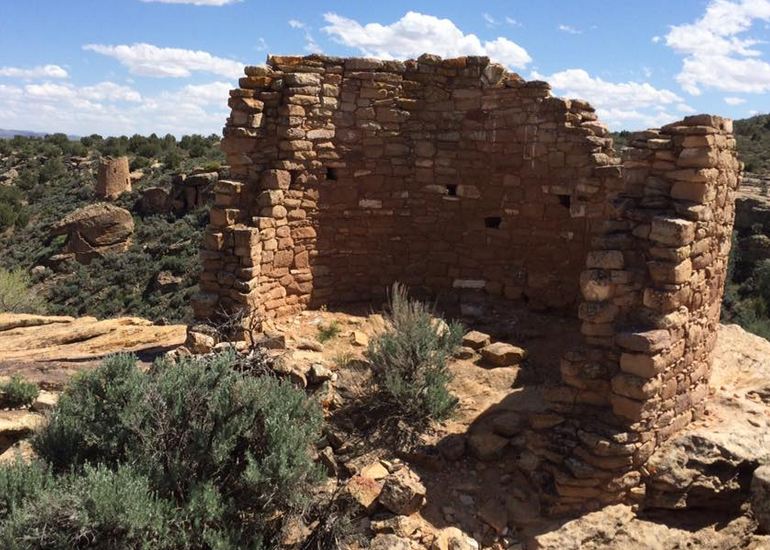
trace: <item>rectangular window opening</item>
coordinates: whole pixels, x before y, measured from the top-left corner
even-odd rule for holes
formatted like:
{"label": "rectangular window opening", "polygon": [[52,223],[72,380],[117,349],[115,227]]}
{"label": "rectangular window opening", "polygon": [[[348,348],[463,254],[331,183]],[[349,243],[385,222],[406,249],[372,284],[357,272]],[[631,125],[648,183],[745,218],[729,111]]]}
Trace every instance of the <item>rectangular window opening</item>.
{"label": "rectangular window opening", "polygon": [[456,184],[447,184],[446,187],[448,196],[457,196],[457,191],[458,185]]}
{"label": "rectangular window opening", "polygon": [[502,221],[502,218],[498,216],[493,216],[491,217],[487,217],[484,219],[485,227],[493,229],[499,229]]}
{"label": "rectangular window opening", "polygon": [[560,204],[564,207],[568,209],[571,207],[571,196],[569,195],[558,195],[558,199]]}
{"label": "rectangular window opening", "polygon": [[327,167],[326,172],[326,178],[324,178],[328,181],[337,181],[338,177],[337,176],[337,171],[335,168],[331,167]]}

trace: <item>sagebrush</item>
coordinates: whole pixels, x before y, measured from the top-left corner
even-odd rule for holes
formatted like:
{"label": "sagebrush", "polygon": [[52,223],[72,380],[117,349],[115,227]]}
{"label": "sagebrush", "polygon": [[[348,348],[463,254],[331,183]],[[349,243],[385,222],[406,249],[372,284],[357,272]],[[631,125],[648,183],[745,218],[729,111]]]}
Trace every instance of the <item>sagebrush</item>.
{"label": "sagebrush", "polygon": [[4,312],[9,313],[45,313],[45,304],[38,294],[31,291],[30,288],[31,281],[27,273],[19,269],[13,270],[0,269],[0,313]]}
{"label": "sagebrush", "polygon": [[[83,533],[111,547],[167,548],[255,548],[271,544],[286,518],[303,510],[312,485],[321,475],[310,451],[320,435],[322,420],[319,405],[289,383],[270,376],[250,376],[234,369],[235,357],[232,351],[214,355],[156,362],[148,372],[138,371],[134,357],[125,354],[109,357],[99,368],[76,377],[61,397],[46,426],[33,438],[33,448],[56,477],[51,487],[31,493],[14,504],[16,511],[0,523],[0,541],[9,540],[23,531],[35,542],[30,547],[70,547],[77,533]],[[74,510],[76,518],[68,518],[64,510]]]}
{"label": "sagebrush", "polygon": [[444,419],[456,408],[457,400],[447,388],[452,376],[446,363],[462,341],[463,326],[455,322],[447,323],[435,317],[432,309],[427,304],[409,298],[406,288],[396,282],[391,289],[388,310],[385,314],[386,329],[371,340],[366,353],[374,368],[374,377],[380,400],[406,421],[418,425],[427,421]]}
{"label": "sagebrush", "polygon": [[30,406],[39,395],[39,390],[38,385],[28,382],[19,376],[14,376],[8,381],[0,384],[0,407],[17,408]]}

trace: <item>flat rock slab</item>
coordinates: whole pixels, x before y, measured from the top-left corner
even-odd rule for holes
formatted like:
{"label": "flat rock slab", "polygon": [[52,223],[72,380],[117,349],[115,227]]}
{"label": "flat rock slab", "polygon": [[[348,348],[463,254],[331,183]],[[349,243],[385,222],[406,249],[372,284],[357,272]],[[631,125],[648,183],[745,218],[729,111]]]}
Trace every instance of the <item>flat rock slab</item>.
{"label": "flat rock slab", "polygon": [[41,426],[45,416],[24,410],[12,410],[10,411],[0,411],[0,438],[7,437],[20,437],[25,436],[31,433]]}
{"label": "flat rock slab", "polygon": [[25,362],[80,361],[100,358],[113,353],[171,349],[184,344],[187,328],[183,325],[158,326],[144,319],[129,317],[101,320],[91,317],[74,318],[25,315],[2,313],[0,317],[0,362]]}
{"label": "flat rock slab", "polygon": [[489,345],[491,342],[491,337],[485,333],[473,330],[464,335],[462,341],[462,345],[472,349],[477,350]]}
{"label": "flat rock slab", "polygon": [[480,352],[484,363],[492,367],[506,367],[520,364],[526,356],[526,350],[508,343],[496,342],[481,348]]}

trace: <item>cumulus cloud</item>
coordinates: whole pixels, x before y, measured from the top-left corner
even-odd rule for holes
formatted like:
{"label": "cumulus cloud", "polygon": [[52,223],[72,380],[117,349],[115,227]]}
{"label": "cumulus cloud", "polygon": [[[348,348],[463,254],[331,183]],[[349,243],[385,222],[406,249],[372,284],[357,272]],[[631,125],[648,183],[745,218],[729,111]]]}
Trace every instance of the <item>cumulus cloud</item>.
{"label": "cumulus cloud", "polygon": [[770,21],[770,0],[711,0],[703,16],[693,23],[673,26],[665,37],[665,44],[684,57],[682,69],[676,78],[684,90],[693,95],[699,95],[704,87],[731,92],[765,93],[770,90],[770,63],[762,59],[761,51],[756,48],[760,41],[747,35],[756,21]]}
{"label": "cumulus cloud", "polygon": [[[193,84],[151,95],[144,95],[126,86],[111,82],[103,82],[92,85],[82,86],[55,83],[29,84],[25,86],[10,86],[0,85],[0,126],[50,132],[60,131],[72,134],[87,135],[95,132],[106,135],[165,133],[180,135],[186,133],[205,133],[220,132],[228,114],[227,101],[230,84],[226,82],[213,82],[205,84]],[[29,103],[35,104],[35,112],[30,112]]]}
{"label": "cumulus cloud", "polygon": [[494,40],[482,42],[476,35],[463,33],[451,20],[411,11],[409,11],[399,20],[388,25],[377,23],[368,23],[363,25],[357,21],[332,13],[325,13],[324,18],[327,23],[323,30],[337,42],[358,50],[365,55],[382,58],[401,59],[418,56],[426,52],[448,57],[454,57],[468,55],[485,55],[512,68],[523,68],[532,61],[526,50],[514,42],[504,37],[499,37]]}
{"label": "cumulus cloud", "polygon": [[647,82],[610,82],[598,77],[591,76],[588,72],[582,69],[569,69],[546,76],[534,72],[532,78],[547,80],[560,95],[588,100],[596,108],[601,120],[614,129],[636,129],[659,126],[679,118],[676,114],[669,113],[668,109],[674,109],[682,113],[689,113],[693,111],[677,94],[669,90],[656,88]]}
{"label": "cumulus cloud", "polygon": [[195,72],[203,72],[236,79],[242,72],[243,64],[235,60],[217,57],[205,51],[160,47],[145,43],[136,43],[129,45],[116,45],[88,44],[82,47],[86,50],[91,51],[114,58],[129,69],[132,74],[155,77],[189,77]]}
{"label": "cumulus cloud", "polygon": [[64,79],[68,77],[67,71],[63,68],[57,65],[49,64],[30,68],[7,67],[0,67],[0,77],[7,77],[23,79],[32,79],[45,78]]}
{"label": "cumulus cloud", "polygon": [[212,6],[219,7],[239,2],[242,0],[141,0],[142,2],[149,3],[183,4],[186,4],[200,6]]}
{"label": "cumulus cloud", "polygon": [[734,106],[740,105],[746,103],[746,99],[738,97],[724,97],[724,102],[729,105]]}

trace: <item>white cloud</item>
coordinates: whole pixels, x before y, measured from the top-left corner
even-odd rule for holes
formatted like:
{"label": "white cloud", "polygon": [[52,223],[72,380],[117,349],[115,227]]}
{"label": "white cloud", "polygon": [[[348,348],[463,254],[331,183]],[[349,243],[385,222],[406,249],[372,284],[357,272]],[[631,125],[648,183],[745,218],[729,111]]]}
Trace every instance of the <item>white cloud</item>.
{"label": "white cloud", "polygon": [[506,23],[512,26],[524,26],[519,21],[511,17],[507,16],[505,18]]}
{"label": "white cloud", "polygon": [[0,67],[0,76],[7,77],[25,79],[50,78],[63,79],[68,77],[67,71],[58,65],[48,64],[49,65],[38,66],[30,68],[6,67]]}
{"label": "white cloud", "polygon": [[482,13],[482,16],[486,23],[488,27],[492,27],[496,26],[500,24],[494,17],[489,14],[485,12],[486,13]]}
{"label": "white cloud", "polygon": [[569,34],[582,34],[583,31],[572,26],[568,25],[561,24],[557,26],[558,30]]}
{"label": "white cloud", "polygon": [[703,16],[693,23],[673,26],[665,37],[666,45],[684,56],[682,69],[676,78],[684,90],[693,95],[699,95],[702,88],[711,88],[731,92],[763,93],[770,90],[770,64],[761,58],[761,51],[756,48],[760,41],[747,35],[756,21],[770,21],[770,0],[711,0]]}
{"label": "white cloud", "polygon": [[290,19],[288,22],[289,26],[294,29],[298,29],[303,31],[305,42],[304,50],[310,53],[322,53],[322,48],[316,41],[313,36],[311,31],[312,29],[305,22],[295,19]]}
{"label": "white cloud", "polygon": [[217,57],[205,51],[176,48],[166,48],[144,43],[136,43],[131,45],[110,45],[92,44],[84,45],[84,49],[112,57],[128,68],[131,73],[142,76],[161,77],[189,77],[194,72],[205,72],[231,78],[237,78],[243,70],[243,64],[235,60]]}
{"label": "white cloud", "polygon": [[212,6],[219,7],[239,2],[243,0],[141,0],[142,2],[149,3],[185,4],[200,6]]}
{"label": "white cloud", "polygon": [[666,89],[659,89],[646,82],[610,82],[598,77],[593,77],[584,69],[570,69],[547,76],[533,73],[532,78],[548,81],[560,95],[588,100],[597,109],[600,119],[613,129],[638,129],[644,127],[655,127],[675,120],[678,116],[670,113],[666,109],[673,108],[681,112],[689,113],[693,110],[675,93]]}
{"label": "white cloud", "polygon": [[[23,87],[0,85],[0,127],[25,129],[50,132],[59,131],[72,134],[83,135],[98,133],[105,135],[164,133],[182,134],[219,132],[228,114],[227,101],[230,84],[223,82],[189,85],[151,95],[144,95],[126,86],[110,82],[103,82],[92,85],[79,87],[71,84],[44,83],[40,84],[29,84]],[[30,111],[29,104],[35,104],[34,112]]]}
{"label": "white cloud", "polygon": [[729,105],[734,106],[740,105],[746,103],[746,99],[738,97],[724,97],[724,102]]}
{"label": "white cloud", "polygon": [[482,42],[475,34],[464,34],[450,19],[441,19],[430,15],[409,11],[399,20],[391,24],[370,23],[363,25],[356,21],[333,13],[325,13],[324,18],[328,25],[322,29],[339,43],[358,50],[365,55],[382,58],[401,59],[418,56],[426,52],[448,57],[454,57],[466,55],[488,55],[494,60],[513,68],[522,68],[531,62],[531,58],[525,49],[507,38],[499,37],[492,41]]}

